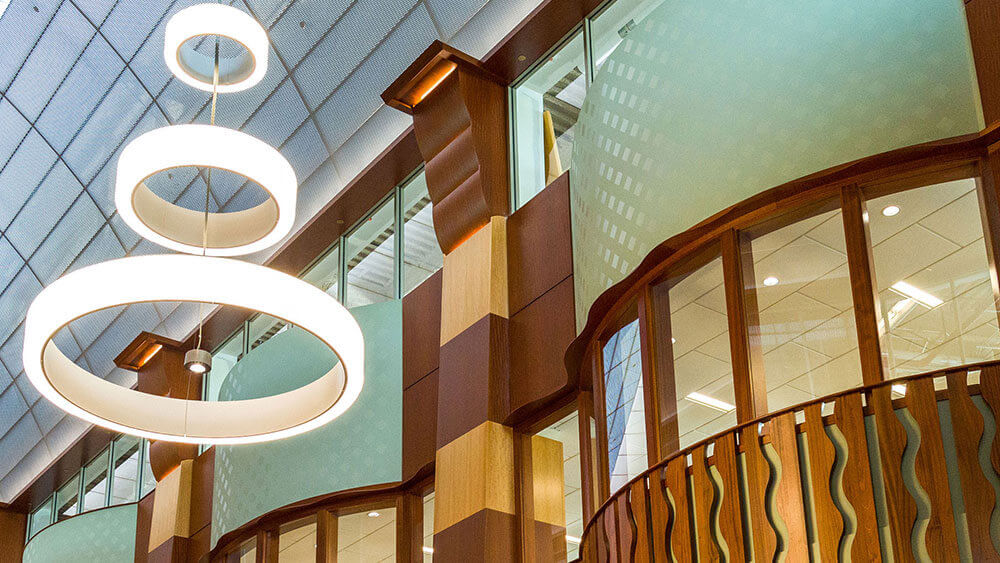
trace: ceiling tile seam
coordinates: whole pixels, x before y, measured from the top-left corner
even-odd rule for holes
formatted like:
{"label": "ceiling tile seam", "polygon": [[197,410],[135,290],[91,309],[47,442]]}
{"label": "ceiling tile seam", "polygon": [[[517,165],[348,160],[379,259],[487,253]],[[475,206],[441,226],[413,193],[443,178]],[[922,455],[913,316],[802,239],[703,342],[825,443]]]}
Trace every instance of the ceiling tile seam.
{"label": "ceiling tile seam", "polygon": [[[307,112],[307,117],[312,120],[323,143],[327,150],[328,154],[332,154],[332,147],[319,125],[318,121],[316,121],[315,114],[310,108],[301,88],[296,80],[283,56],[275,45],[273,48],[279,61],[286,73],[287,80],[289,80],[295,90]],[[248,9],[253,14],[252,10],[246,0],[242,0]],[[280,83],[271,93],[277,92],[281,85]],[[292,133],[296,133],[301,125]]]}
{"label": "ceiling tile seam", "polygon": [[[18,142],[11,153],[0,168],[0,176],[2,174],[11,160],[13,159],[14,155],[24,142],[32,130],[29,122],[28,126],[29,125],[25,133]],[[5,99],[2,93],[0,93],[0,98]]]}
{"label": "ceiling tile seam", "polygon": [[[62,157],[65,152],[87,124],[100,105],[98,102],[90,111],[81,125],[70,139],[65,148],[60,152],[55,152],[55,147],[45,136],[40,129],[35,126],[35,122],[29,122],[29,131],[34,130],[46,143],[52,150],[56,154],[57,158],[43,176],[35,187],[24,201],[5,228],[4,230],[9,229],[14,222],[24,209],[28,203],[48,177],[58,162],[62,162],[71,173],[73,172],[69,165]],[[0,99],[5,99],[22,117],[26,119],[26,117],[10,98],[0,93]],[[82,189],[86,190],[89,184],[83,184],[81,179],[74,173],[74,176],[80,184]],[[115,82],[125,72],[124,66],[115,78]],[[44,112],[44,108],[39,115],[39,119]],[[46,108],[51,99],[46,103]],[[4,168],[0,168],[1,174]],[[13,152],[10,158],[13,159]],[[26,133],[24,138],[28,138]],[[20,143],[17,148],[20,149]]]}
{"label": "ceiling tile seam", "polygon": [[[68,149],[70,145],[67,145],[66,149],[61,152],[56,150],[54,146],[37,127],[34,122],[29,122],[31,129],[33,129],[57,157],[57,162],[62,162],[66,168],[78,183],[82,189],[81,193],[86,193],[87,195],[98,209],[98,211],[104,219],[105,224],[109,223],[110,218],[104,215],[104,213],[96,199],[89,191],[88,189],[93,179],[89,182],[84,183],[75,171],[70,167],[68,161],[67,163],[63,157],[63,152]],[[7,96],[0,95],[0,98],[5,99],[10,103],[13,108],[27,121],[26,117],[16,105]],[[46,241],[51,234],[51,229],[43,238],[39,245],[40,246]],[[149,105],[147,108],[139,119],[139,121],[136,121],[136,126],[142,118],[149,112]],[[117,233],[114,233],[116,238],[118,238],[119,242],[123,248],[126,247],[124,243],[118,235]],[[111,154],[114,155],[114,154],[124,141],[124,138]],[[33,190],[32,195],[34,195],[34,191],[40,187],[41,183]],[[28,205],[26,200],[25,203],[22,207],[18,212],[19,214],[21,209],[23,209],[24,205]],[[74,135],[74,140],[79,133],[79,131]],[[106,167],[107,162],[106,160],[105,165]],[[110,162],[110,156],[108,160]],[[46,175],[47,177],[48,173],[47,171]],[[133,124],[133,129],[135,126]],[[103,166],[100,168],[103,169]],[[82,125],[81,128],[82,131]]]}
{"label": "ceiling tile seam", "polygon": [[440,25],[437,18],[432,9],[430,5],[426,0],[420,0],[420,4],[423,4],[425,9],[426,10],[437,35],[443,42],[446,39],[443,33]]}
{"label": "ceiling tile seam", "polygon": [[2,89],[0,89],[0,94],[4,94],[13,84],[22,69],[47,31],[50,25],[58,13],[62,5],[60,2],[60,6],[55,9],[29,50],[24,59],[13,74],[6,86]]}
{"label": "ceiling tile seam", "polygon": [[[457,27],[456,32],[447,38],[447,42],[455,38],[465,27],[470,22],[483,11],[492,0],[484,0],[482,4],[474,11],[464,23]],[[499,45],[494,44],[490,49],[489,53]],[[532,9],[529,13],[533,12],[541,3],[540,1],[533,10]],[[525,13],[525,18],[529,15]],[[513,30],[507,34],[512,32]]]}
{"label": "ceiling tile seam", "polygon": [[[26,416],[31,415],[31,420],[35,425],[41,438],[36,444],[40,443],[44,445],[49,454],[50,457],[55,457],[45,442],[45,438],[48,434],[41,431],[41,427],[31,411],[31,407],[29,407],[11,426],[0,435],[0,442],[8,436],[8,435]],[[18,462],[18,463],[25,458],[29,454],[25,454]],[[33,446],[28,453],[34,448]],[[16,467],[17,463],[14,464]]]}
{"label": "ceiling tile seam", "polygon": [[[296,0],[292,0],[287,2],[281,10],[275,17],[272,23],[268,26],[267,30],[269,34],[285,15],[290,8],[296,3]],[[260,20],[252,10],[248,4],[247,8],[256,20],[259,22]],[[246,5],[246,2],[243,3]]]}

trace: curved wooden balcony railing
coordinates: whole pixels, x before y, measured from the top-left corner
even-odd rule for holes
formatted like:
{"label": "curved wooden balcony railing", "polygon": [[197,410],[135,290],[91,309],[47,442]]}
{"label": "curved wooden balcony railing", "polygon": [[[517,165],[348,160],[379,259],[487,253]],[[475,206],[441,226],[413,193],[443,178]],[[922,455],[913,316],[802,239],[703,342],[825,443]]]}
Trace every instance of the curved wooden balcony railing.
{"label": "curved wooden balcony railing", "polygon": [[776,412],[721,433],[675,453],[625,485],[600,507],[585,529],[581,551],[583,561],[789,561],[931,561],[1000,561],[1000,526],[991,527],[991,522],[1000,521],[1000,442],[996,422],[1000,416],[1000,361],[946,369],[842,392]]}

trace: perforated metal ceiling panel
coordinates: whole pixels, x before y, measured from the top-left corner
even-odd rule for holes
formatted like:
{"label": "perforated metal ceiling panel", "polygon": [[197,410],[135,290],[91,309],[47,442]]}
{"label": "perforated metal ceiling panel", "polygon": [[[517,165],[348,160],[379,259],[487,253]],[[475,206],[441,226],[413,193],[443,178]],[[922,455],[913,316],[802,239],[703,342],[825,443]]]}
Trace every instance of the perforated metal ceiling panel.
{"label": "perforated metal ceiling panel", "polygon": [[[171,15],[197,0],[11,0],[0,19],[0,318],[0,501],[10,501],[89,427],[60,412],[34,390],[24,375],[21,358],[24,313],[39,290],[66,272],[112,258],[165,251],[135,235],[116,214],[112,194],[117,157],[127,141],[150,130],[170,124],[208,121],[209,95],[173,80],[162,59],[163,28]],[[229,3],[254,15],[269,31],[272,47],[267,75],[255,88],[219,97],[217,124],[241,129],[278,148],[294,167],[300,183],[295,232],[410,124],[408,116],[382,105],[379,94],[432,41],[439,38],[475,56],[482,56],[540,2],[534,0],[234,0]],[[135,375],[113,367],[112,359],[140,330],[150,330],[182,339],[198,322],[197,306],[165,303],[137,305],[96,313],[74,322],[57,337],[61,350],[101,377],[129,386]],[[152,179],[155,192],[196,209],[203,205],[205,182],[192,170]],[[261,190],[220,174],[213,181],[211,209],[245,209],[260,200]],[[260,262],[269,255],[261,253],[248,258]]]}

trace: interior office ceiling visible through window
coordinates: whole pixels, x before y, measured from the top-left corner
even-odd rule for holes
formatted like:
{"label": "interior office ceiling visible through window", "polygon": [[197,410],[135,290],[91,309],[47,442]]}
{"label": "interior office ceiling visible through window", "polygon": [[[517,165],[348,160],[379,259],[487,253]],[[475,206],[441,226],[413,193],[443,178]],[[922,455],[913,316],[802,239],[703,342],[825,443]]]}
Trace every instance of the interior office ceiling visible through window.
{"label": "interior office ceiling visible through window", "polygon": [[[20,359],[24,313],[37,292],[64,273],[83,266],[127,255],[165,252],[131,231],[116,213],[112,195],[117,156],[128,140],[163,125],[208,121],[210,95],[185,86],[171,76],[162,61],[163,31],[169,16],[198,0],[9,0],[0,0],[0,229],[0,452],[0,501],[10,501],[89,427],[81,421],[67,416],[39,396],[24,375]],[[278,148],[295,168],[299,182],[299,208],[294,233],[409,125],[411,118],[382,104],[379,94],[436,38],[481,58],[538,4],[538,0],[230,0],[230,4],[255,16],[268,30],[271,40],[270,69],[259,87],[220,98],[216,123],[249,133]],[[112,309],[76,321],[56,338],[62,350],[99,376],[129,386],[135,375],[115,369],[112,358],[143,329],[182,339],[197,324],[197,306],[163,302]],[[196,170],[177,170],[152,179],[152,188],[162,196],[194,209],[203,205],[205,184]],[[244,185],[234,175],[220,174],[214,178],[211,209],[237,210],[252,206],[261,196],[258,188]],[[262,262],[266,253],[250,257]]]}

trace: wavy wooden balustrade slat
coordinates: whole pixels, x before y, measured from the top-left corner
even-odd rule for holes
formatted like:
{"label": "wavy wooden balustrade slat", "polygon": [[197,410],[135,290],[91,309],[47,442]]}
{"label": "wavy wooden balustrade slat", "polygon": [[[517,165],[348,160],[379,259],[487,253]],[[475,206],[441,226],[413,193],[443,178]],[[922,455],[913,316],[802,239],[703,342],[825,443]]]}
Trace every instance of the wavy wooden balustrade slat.
{"label": "wavy wooden balustrade slat", "polygon": [[[883,548],[897,561],[951,561],[960,559],[959,539],[977,561],[1000,560],[1000,553],[989,523],[999,508],[993,484],[1000,485],[1000,432],[994,432],[992,443],[986,443],[986,409],[1000,421],[1000,363],[972,365],[981,372],[978,390],[987,408],[977,407],[968,383],[968,368],[954,368],[845,392],[769,415],[684,449],[628,484],[601,508],[585,532],[583,553],[596,561],[851,561],[880,561]],[[881,477],[889,533],[882,539],[877,525],[874,478]],[[939,408],[949,408],[956,457],[947,459]],[[873,475],[865,419],[874,423],[881,471]],[[957,530],[951,495],[960,495],[965,507],[965,523]],[[894,401],[890,393],[892,384],[906,384],[906,395]],[[934,377],[947,378],[947,389],[939,392],[934,389]],[[952,490],[948,471],[958,475],[962,490]],[[833,416],[823,417],[822,404],[833,401]],[[980,460],[980,449],[990,452],[989,463]],[[743,535],[747,529],[753,534],[753,542]],[[805,421],[795,424],[798,412]],[[814,525],[807,530],[807,515]]]}
{"label": "wavy wooden balustrade slat", "polygon": [[804,432],[808,455],[812,503],[817,534],[819,556],[822,561],[837,561],[840,543],[844,529],[842,516],[835,503],[831,489],[834,467],[836,463],[836,450],[827,433],[822,414],[822,405],[817,403],[805,407]]}
{"label": "wavy wooden balustrade slat", "polygon": [[962,495],[967,516],[966,520],[968,529],[970,548],[974,557],[984,558],[988,556],[995,557],[999,555],[995,550],[990,535],[990,518],[994,509],[995,497],[992,485],[984,474],[979,459],[979,451],[985,428],[982,414],[973,402],[968,390],[968,372],[962,371],[953,373],[947,375],[949,407],[959,474],[962,486]]}

